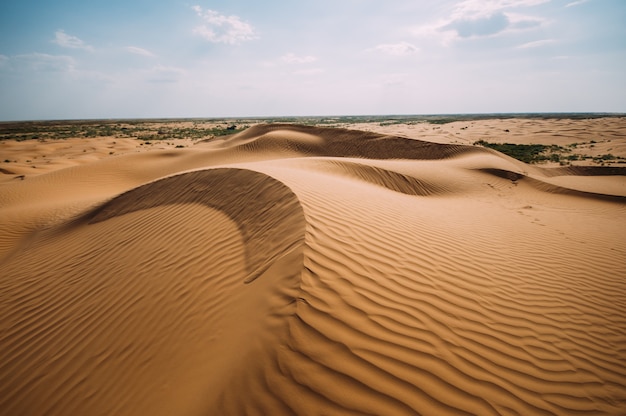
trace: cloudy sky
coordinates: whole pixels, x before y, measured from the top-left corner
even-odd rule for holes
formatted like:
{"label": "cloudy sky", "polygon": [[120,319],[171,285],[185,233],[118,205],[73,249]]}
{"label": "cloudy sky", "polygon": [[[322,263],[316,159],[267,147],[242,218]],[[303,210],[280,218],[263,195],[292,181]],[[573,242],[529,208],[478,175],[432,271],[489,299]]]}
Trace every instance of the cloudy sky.
{"label": "cloudy sky", "polygon": [[98,2],[71,0],[39,1],[4,1],[0,7],[0,120],[103,118],[314,115],[474,113],[495,112],[626,112],[626,0],[322,0],[308,1],[280,0],[111,0]]}

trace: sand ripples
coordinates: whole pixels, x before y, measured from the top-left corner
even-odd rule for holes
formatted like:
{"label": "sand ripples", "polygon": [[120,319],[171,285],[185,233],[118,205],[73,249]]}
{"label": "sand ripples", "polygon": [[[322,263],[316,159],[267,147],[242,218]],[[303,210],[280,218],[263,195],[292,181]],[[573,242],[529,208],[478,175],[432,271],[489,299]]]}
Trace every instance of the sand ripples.
{"label": "sand ripples", "polygon": [[620,231],[625,211],[623,196],[586,188],[577,190],[550,181],[559,176],[620,177],[622,171],[545,171],[529,169],[479,148],[445,145],[345,130],[273,125],[255,127],[224,141],[214,152],[232,164],[220,166],[212,150],[199,150],[191,170],[172,174],[171,166],[155,177],[73,217],[33,231],[1,261],[0,297],[0,414],[381,414],[623,414],[626,408],[626,243]]}

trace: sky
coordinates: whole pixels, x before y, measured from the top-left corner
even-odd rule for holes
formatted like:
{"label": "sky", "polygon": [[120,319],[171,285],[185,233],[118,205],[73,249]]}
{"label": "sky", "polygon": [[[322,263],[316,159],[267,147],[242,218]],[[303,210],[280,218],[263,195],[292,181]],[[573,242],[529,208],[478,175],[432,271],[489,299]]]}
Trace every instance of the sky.
{"label": "sky", "polygon": [[626,0],[317,0],[313,1],[281,0],[109,0],[105,2],[80,0],[4,1],[0,6],[0,121],[16,120],[184,117],[240,117],[541,112],[626,112]]}

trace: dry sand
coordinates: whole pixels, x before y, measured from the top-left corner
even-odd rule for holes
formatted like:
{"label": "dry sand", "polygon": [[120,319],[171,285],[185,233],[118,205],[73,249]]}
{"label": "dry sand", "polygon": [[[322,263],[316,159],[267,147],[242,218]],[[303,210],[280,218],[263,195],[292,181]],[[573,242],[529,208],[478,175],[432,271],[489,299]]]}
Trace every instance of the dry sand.
{"label": "dry sand", "polygon": [[[437,415],[626,414],[626,173],[623,168],[530,166],[491,150],[464,145],[485,136],[491,122],[493,141],[543,142],[568,135],[566,122],[497,121],[442,126],[449,134],[415,132],[432,126],[405,126],[404,137],[338,129],[284,125],[257,125],[239,134],[178,149],[141,146],[131,139],[1,142],[2,159],[12,159],[10,171],[4,163],[0,191],[0,415],[154,415],[315,414]],[[606,126],[588,134],[617,154],[625,148],[623,123],[605,119]]]}

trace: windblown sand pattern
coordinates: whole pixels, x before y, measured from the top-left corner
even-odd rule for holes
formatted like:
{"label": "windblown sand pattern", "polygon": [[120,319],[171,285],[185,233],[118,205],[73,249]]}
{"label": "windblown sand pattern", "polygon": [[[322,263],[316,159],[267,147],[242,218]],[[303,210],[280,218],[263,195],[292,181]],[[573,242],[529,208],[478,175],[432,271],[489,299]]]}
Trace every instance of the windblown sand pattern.
{"label": "windblown sand pattern", "polygon": [[619,168],[539,168],[480,147],[434,143],[359,131],[275,124],[255,126],[242,133],[177,151],[161,150],[123,155],[19,180],[4,181],[0,187],[0,409],[1,415],[86,414],[144,415],[319,414],[433,415],[626,414],[626,170]]}

